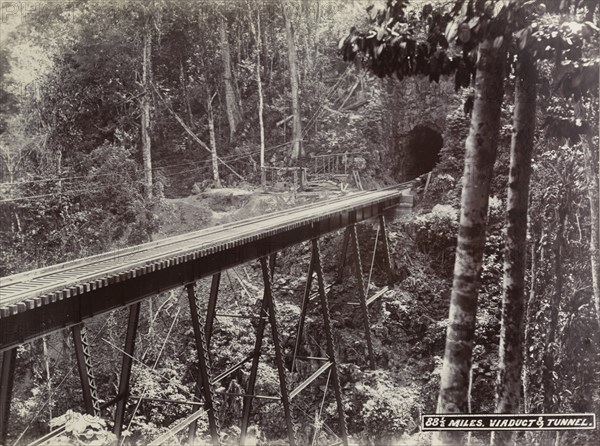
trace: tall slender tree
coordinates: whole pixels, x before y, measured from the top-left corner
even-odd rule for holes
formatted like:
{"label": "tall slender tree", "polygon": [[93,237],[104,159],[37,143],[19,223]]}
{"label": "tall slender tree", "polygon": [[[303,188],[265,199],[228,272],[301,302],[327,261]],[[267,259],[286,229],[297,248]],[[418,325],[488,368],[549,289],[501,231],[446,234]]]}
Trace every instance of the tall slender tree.
{"label": "tall slender tree", "polygon": [[[467,413],[468,389],[477,310],[477,301],[486,235],[486,225],[489,191],[497,149],[503,91],[503,86],[506,52],[501,36],[486,36],[479,44],[474,104],[470,130],[466,143],[466,147],[458,238],[450,307],[449,320],[437,411],[441,413]],[[443,444],[460,444],[464,433],[447,431],[440,434]]]}
{"label": "tall slender tree", "polygon": [[296,160],[304,155],[302,136],[302,127],[299,94],[299,77],[297,56],[294,30],[291,17],[291,12],[284,2],[282,6],[285,24],[286,35],[288,55],[290,83],[291,87],[292,109],[292,150],[291,155],[292,159]]}
{"label": "tall slender tree", "polygon": [[228,34],[228,25],[227,20],[223,15],[219,19],[219,33],[221,49],[221,56],[223,67],[223,78],[225,94],[225,99],[230,132],[230,139],[233,139],[242,120],[242,114],[237,99],[236,89],[233,77],[231,51]]}
{"label": "tall slender tree", "polygon": [[[528,197],[535,127],[537,67],[530,51],[522,51],[517,62],[513,132],[511,145],[507,208],[507,233],[504,257],[504,277],[502,307],[496,411],[502,413],[514,413],[520,411],[521,375],[523,364],[523,340],[524,334],[523,321],[525,294],[526,242],[527,229]],[[492,444],[503,445],[513,444],[514,431],[498,431],[493,437]]]}
{"label": "tall slender tree", "polygon": [[145,15],[142,34],[142,50],[143,54],[142,67],[142,83],[143,93],[141,99],[141,122],[142,150],[144,173],[144,185],[146,198],[152,198],[152,157],[151,153],[150,120],[150,114],[152,75],[152,63],[151,59],[152,55],[152,19],[149,12],[145,11]]}
{"label": "tall slender tree", "polygon": [[210,147],[211,151],[211,160],[213,179],[213,183],[214,187],[220,188],[221,184],[219,172],[216,137],[215,132],[214,118],[213,109],[212,103],[217,93],[216,92],[211,96],[207,88],[207,98],[206,103],[209,134]]}
{"label": "tall slender tree", "polygon": [[[522,323],[525,306],[525,274],[526,262],[528,199],[535,131],[538,71],[535,60],[550,55],[552,59],[560,61],[566,56],[580,55],[579,51],[571,52],[574,42],[578,46],[587,30],[582,32],[583,28],[573,27],[579,31],[572,35],[565,30],[559,38],[565,40],[557,43],[558,35],[555,30],[545,28],[539,29],[535,20],[544,9],[526,11],[512,23],[518,30],[515,34],[515,46],[521,50],[517,52],[515,100],[506,218],[507,235],[504,256],[504,278],[497,389],[497,400],[496,411],[502,413],[514,413],[520,410],[525,328]],[[547,395],[551,400],[553,381],[551,375],[554,368],[553,347],[558,319],[558,309],[562,292],[562,254],[564,242],[565,205],[560,205],[557,220],[558,228],[555,246],[555,273],[556,283],[551,311],[550,328],[547,333],[544,378]],[[492,438],[492,444],[509,445],[514,443],[514,433],[510,431],[497,431]],[[532,274],[531,295],[535,296],[535,274]],[[535,266],[535,251],[532,251],[532,271]],[[550,54],[546,54],[549,47],[555,50]],[[552,404],[548,403],[545,409],[551,410]]]}
{"label": "tall slender tree", "polygon": [[[353,30],[340,44],[345,60],[356,60],[355,55],[362,47],[369,56],[367,67],[380,77],[395,75],[400,78],[417,74],[428,74],[430,81],[439,81],[440,75],[455,73],[455,84],[457,88],[469,85],[473,74],[476,78],[474,103],[469,134],[465,146],[465,159],[458,240],[445,349],[437,411],[441,413],[464,413],[468,411],[469,378],[471,366],[475,329],[479,283],[486,237],[486,223],[489,192],[497,150],[503,94],[508,39],[510,35],[508,17],[514,10],[514,4],[501,0],[494,2],[491,9],[485,5],[464,0],[457,0],[449,12],[424,7],[421,16],[425,22],[428,36],[426,42],[415,41],[411,33],[391,32],[396,24],[407,21],[404,12],[406,1],[388,1],[386,11],[371,11],[377,24],[367,35]],[[446,431],[434,440],[445,445],[462,444],[464,432]],[[458,57],[448,55],[445,50],[456,40],[462,47],[462,54]]]}
{"label": "tall slender tree", "polygon": [[258,114],[260,138],[260,154],[261,184],[264,188],[266,185],[265,158],[265,138],[264,115],[264,100],[262,76],[262,64],[261,55],[263,50],[262,45],[261,14],[260,8],[256,10],[256,26],[251,18],[250,23],[250,28],[256,43],[256,47],[255,51],[256,55],[255,67],[258,93]]}
{"label": "tall slender tree", "polygon": [[[400,78],[418,73],[429,74],[430,80],[438,80],[440,75],[455,72],[456,88],[469,85],[472,62],[471,53],[477,51],[475,96],[469,135],[466,142],[460,221],[444,359],[437,411],[443,413],[468,411],[469,378],[476,321],[478,292],[485,240],[488,197],[497,149],[507,52],[513,46],[512,31],[521,29],[524,18],[537,4],[523,0],[498,0],[485,3],[465,0],[456,0],[448,15],[438,9],[429,8],[430,18],[422,8],[421,21],[426,20],[429,26],[427,43],[416,42],[394,26],[399,22],[406,22],[403,12],[406,2],[389,0],[385,11],[370,10],[376,24],[367,34],[354,30],[339,44],[345,60],[354,61],[358,52],[368,55],[360,61],[380,77],[394,75]],[[520,370],[522,362],[522,322],[525,237],[528,187],[535,115],[535,67],[531,56],[523,51],[519,62],[517,96],[508,218],[510,236],[507,247],[502,355],[498,407],[501,412],[518,406],[520,389]],[[522,42],[529,38],[545,51],[551,41],[534,29],[522,30]],[[442,432],[438,440],[443,444],[461,444],[464,435],[459,432]],[[456,36],[463,49],[462,57],[447,56],[444,50]],[[554,43],[549,47],[576,48],[567,34],[562,41]],[[454,20],[448,23],[446,19],[449,14]],[[557,33],[548,33],[551,40]],[[439,32],[445,28],[445,37]]]}

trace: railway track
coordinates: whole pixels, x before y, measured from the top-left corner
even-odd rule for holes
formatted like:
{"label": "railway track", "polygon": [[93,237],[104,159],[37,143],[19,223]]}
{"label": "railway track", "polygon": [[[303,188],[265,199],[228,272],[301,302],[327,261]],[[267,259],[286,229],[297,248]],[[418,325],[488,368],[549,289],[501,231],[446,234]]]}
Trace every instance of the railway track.
{"label": "railway track", "polygon": [[112,251],[97,255],[6,277],[0,279],[0,318],[65,297],[108,284],[112,279],[145,274],[170,264],[185,261],[186,256],[192,258],[220,249],[225,249],[284,228],[305,223],[310,220],[326,214],[346,211],[350,208],[398,194],[398,188],[406,187],[411,183],[407,183],[378,191],[357,193],[240,221],[217,226],[124,249]]}

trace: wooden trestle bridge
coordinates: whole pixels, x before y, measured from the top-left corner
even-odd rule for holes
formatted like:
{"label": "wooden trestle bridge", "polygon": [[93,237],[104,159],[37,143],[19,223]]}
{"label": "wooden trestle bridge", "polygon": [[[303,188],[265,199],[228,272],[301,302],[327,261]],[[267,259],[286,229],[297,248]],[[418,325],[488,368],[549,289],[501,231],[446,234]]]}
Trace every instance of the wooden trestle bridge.
{"label": "wooden trestle bridge", "polygon": [[[356,225],[369,219],[379,218],[378,236],[384,251],[385,267],[391,281],[391,269],[385,218],[400,207],[412,207],[409,182],[388,189],[350,194],[330,200],[152,242],[6,277],[0,279],[0,350],[2,357],[0,380],[0,443],[5,444],[8,429],[17,347],[50,333],[71,327],[85,406],[87,413],[99,415],[101,410],[114,405],[114,434],[121,436],[130,397],[129,388],[141,302],[145,299],[164,291],[180,287],[186,288],[190,308],[200,373],[196,385],[198,400],[203,403],[194,405],[190,415],[171,430],[170,435],[189,428],[190,438],[194,438],[196,421],[206,410],[213,445],[220,444],[219,422],[215,408],[214,385],[249,362],[251,367],[247,388],[239,396],[243,401],[240,443],[245,444],[253,400],[262,396],[254,394],[265,328],[270,325],[280,386],[280,394],[273,398],[281,403],[290,445],[296,444],[290,401],[325,372],[330,373],[339,419],[339,444],[348,444],[341,389],[337,368],[327,295],[318,238],[333,231],[346,230],[339,263],[339,278],[343,273],[348,246],[352,248],[357,282],[358,305],[361,309],[371,368],[375,365],[369,321],[368,304],[383,293],[368,297],[365,288]],[[317,296],[324,325],[327,358],[319,358],[323,364],[316,372],[293,390],[288,388],[283,350],[279,335],[275,300],[271,289],[276,253],[282,249],[311,240],[312,248],[296,343],[301,342],[305,316],[312,299],[313,280],[316,274]],[[258,259],[261,266],[264,289],[253,352],[247,358],[215,377],[211,374],[210,343],[218,298],[221,273],[232,267]],[[128,307],[129,315],[123,349],[118,395],[101,405],[96,390],[91,353],[84,324],[86,320],[121,307]],[[202,314],[196,281],[212,275],[212,281],[206,315]],[[32,444],[45,444],[62,432],[58,428]],[[168,435],[155,440],[152,444],[168,441]]]}

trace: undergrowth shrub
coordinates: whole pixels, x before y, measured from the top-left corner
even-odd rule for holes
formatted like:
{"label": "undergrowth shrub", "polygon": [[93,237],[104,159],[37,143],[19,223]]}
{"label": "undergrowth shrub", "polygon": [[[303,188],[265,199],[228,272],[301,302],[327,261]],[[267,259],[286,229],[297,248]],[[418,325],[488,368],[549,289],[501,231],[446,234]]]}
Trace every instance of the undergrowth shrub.
{"label": "undergrowth shrub", "polygon": [[352,389],[349,398],[351,402],[351,413],[348,421],[352,431],[362,434],[366,439],[375,440],[378,444],[400,436],[404,433],[411,433],[418,429],[418,421],[416,417],[419,411],[418,400],[419,393],[416,387],[394,385],[394,381],[387,371],[379,370],[365,373],[362,382],[355,383]]}
{"label": "undergrowth shrub", "polygon": [[415,234],[415,240],[420,251],[426,253],[439,253],[455,247],[458,228],[458,210],[449,205],[438,205],[434,206],[431,212],[415,217],[413,226]]}

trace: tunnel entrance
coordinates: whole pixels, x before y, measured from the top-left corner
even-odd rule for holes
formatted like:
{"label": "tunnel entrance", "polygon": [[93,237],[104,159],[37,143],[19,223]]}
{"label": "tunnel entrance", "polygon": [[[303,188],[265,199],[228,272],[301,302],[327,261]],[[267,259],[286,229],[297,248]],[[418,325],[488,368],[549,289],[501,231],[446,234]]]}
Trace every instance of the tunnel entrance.
{"label": "tunnel entrance", "polygon": [[412,129],[408,135],[408,140],[404,151],[405,163],[404,173],[407,180],[411,180],[432,170],[439,160],[439,153],[443,145],[443,138],[439,132],[426,125],[418,125]]}

